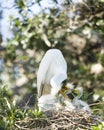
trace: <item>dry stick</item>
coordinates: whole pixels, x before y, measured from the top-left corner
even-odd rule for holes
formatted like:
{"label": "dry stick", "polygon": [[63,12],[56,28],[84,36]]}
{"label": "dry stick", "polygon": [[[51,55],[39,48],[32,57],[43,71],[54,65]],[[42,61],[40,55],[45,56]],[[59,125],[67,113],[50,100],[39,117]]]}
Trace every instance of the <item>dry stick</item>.
{"label": "dry stick", "polygon": [[[46,118],[44,120],[48,122],[50,124],[52,123]],[[33,122],[28,126],[32,126],[35,122],[34,119]]]}
{"label": "dry stick", "polygon": [[90,128],[84,125],[73,122],[70,120],[68,121],[70,121],[74,124],[72,125],[76,125],[80,127],[89,129],[90,130]]}
{"label": "dry stick", "polygon": [[[81,113],[76,113],[74,114],[75,115],[77,116],[78,119],[80,119],[80,120],[84,118],[78,114],[81,114]],[[64,113],[64,115],[68,116],[68,114],[67,113]],[[89,118],[89,116],[85,117],[86,115],[84,117],[86,118]],[[70,117],[73,117],[73,116],[70,116]],[[83,113],[82,114],[83,114]],[[85,113],[84,113],[85,114]],[[67,115],[66,114],[67,114]]]}
{"label": "dry stick", "polygon": [[[75,124],[79,125],[78,124],[71,121],[70,119],[63,115],[63,118],[59,119],[57,119],[58,121],[61,120],[65,120],[63,119],[67,120],[66,119],[71,122],[71,123],[75,125]],[[85,128],[91,129],[83,125],[79,124],[81,126]],[[80,120],[84,118],[82,116],[81,118],[80,116]],[[79,118],[79,116],[80,115],[76,114],[78,118]],[[64,112],[62,112],[65,114],[68,114]],[[87,124],[89,124],[88,122]],[[71,116],[70,115],[70,117],[71,117]],[[88,117],[89,117],[89,116],[88,115]],[[87,117],[86,116],[86,118],[87,118]],[[55,120],[55,121],[56,121],[57,120]]]}
{"label": "dry stick", "polygon": [[18,126],[23,129],[28,129],[25,127],[28,127],[28,125],[26,125],[23,127],[21,127],[21,126],[17,124],[17,123],[21,123],[26,123],[26,121],[24,120],[22,121],[15,121],[18,122],[16,123],[14,124],[17,126]]}
{"label": "dry stick", "polygon": [[[62,120],[66,119],[70,122],[73,123],[71,124],[75,126],[76,125],[80,127],[89,129],[90,130],[90,128],[85,126],[84,125],[73,122],[73,121],[66,117],[62,118]],[[70,127],[69,124],[67,128]],[[59,120],[60,120],[60,119],[59,118]]]}
{"label": "dry stick", "polygon": [[22,127],[20,126],[19,125],[15,123],[14,125],[18,128],[20,129]]}
{"label": "dry stick", "polygon": [[104,100],[103,102],[95,103],[90,104],[89,106],[100,105],[100,104],[104,104]]}
{"label": "dry stick", "polygon": [[27,101],[25,105],[25,109],[33,96],[32,94]]}
{"label": "dry stick", "polygon": [[[67,117],[63,115],[63,118],[55,119],[54,121],[52,120],[50,121],[57,123],[56,121],[59,121],[57,122],[64,120],[62,121],[67,120],[67,122],[70,121],[74,126],[75,123],[70,120],[69,121],[69,117],[68,119]],[[61,121],[61,123],[62,123],[62,122]],[[61,125],[61,127],[62,127],[62,126]]]}
{"label": "dry stick", "polygon": [[20,129],[27,130],[29,128],[22,127],[15,123],[14,125],[18,128]]}
{"label": "dry stick", "polygon": [[[55,123],[55,127],[59,128],[63,128],[66,129],[64,128],[75,127],[72,129],[74,130],[74,129],[77,125],[78,128],[85,128],[89,130],[90,130],[92,129],[85,125],[94,125],[88,122],[87,124],[87,118],[90,118],[91,116],[91,115],[84,112],[79,112],[79,113],[75,111],[75,112],[70,111],[66,110],[68,111],[59,111],[58,113],[54,113],[55,117],[47,118],[46,121],[48,120],[50,124],[50,126],[54,125]],[[85,120],[84,124],[81,124],[81,120],[83,120],[84,118]],[[33,122],[29,125],[32,126],[32,124],[35,122],[34,120],[32,119],[29,120],[32,121],[34,121],[34,122]],[[47,127],[47,130],[49,126],[45,126],[45,129],[43,130],[46,130]],[[23,128],[18,125],[19,124],[16,124],[18,128],[20,128],[18,127]],[[28,129],[23,127],[24,130],[25,130]],[[83,117],[80,115],[84,115]],[[18,122],[22,123],[19,121],[18,121]],[[71,118],[73,119],[70,119]],[[71,124],[68,124],[69,123]],[[65,125],[66,124],[68,125]]]}

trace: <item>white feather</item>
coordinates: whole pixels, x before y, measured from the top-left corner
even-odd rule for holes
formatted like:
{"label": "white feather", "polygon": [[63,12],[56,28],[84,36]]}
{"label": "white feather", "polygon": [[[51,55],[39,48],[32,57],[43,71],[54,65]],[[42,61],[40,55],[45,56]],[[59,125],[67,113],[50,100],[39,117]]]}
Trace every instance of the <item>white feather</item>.
{"label": "white feather", "polygon": [[44,95],[39,98],[38,103],[39,108],[40,112],[42,109],[42,111],[53,110],[57,110],[62,107],[60,104],[59,102],[58,104],[57,97],[53,96],[49,94],[45,95]]}
{"label": "white feather", "polygon": [[79,95],[75,97],[74,98],[72,102],[74,106],[77,110],[84,110],[90,112],[91,112],[91,110],[89,106],[86,102],[81,100],[80,97],[82,96],[83,92],[83,88],[82,87],[78,87],[77,90],[79,91]]}
{"label": "white feather", "polygon": [[[51,87],[51,91],[49,92],[53,95],[56,95],[61,88],[61,84],[63,80],[64,81],[67,77],[67,65],[65,60],[60,50],[56,49],[51,49],[47,51],[42,60],[39,66],[39,68],[37,76],[37,85],[38,93],[38,97],[42,96],[42,90],[44,89],[43,86],[44,84],[44,87],[47,87],[47,89],[50,89],[48,86],[50,85]],[[45,94],[47,94],[46,92]]]}

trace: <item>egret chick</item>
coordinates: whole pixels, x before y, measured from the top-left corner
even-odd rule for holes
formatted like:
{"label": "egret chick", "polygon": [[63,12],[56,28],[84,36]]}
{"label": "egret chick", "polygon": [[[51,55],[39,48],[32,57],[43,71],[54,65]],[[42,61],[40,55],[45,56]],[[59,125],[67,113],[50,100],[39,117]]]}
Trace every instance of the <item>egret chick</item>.
{"label": "egret chick", "polygon": [[75,107],[71,101],[70,99],[70,101],[66,100],[64,100],[65,105],[65,109],[71,109],[71,110],[75,109]]}
{"label": "egret chick", "polygon": [[88,104],[84,101],[80,100],[81,96],[82,98],[83,92],[83,88],[82,87],[78,87],[72,91],[74,92],[72,93],[77,94],[76,98],[75,96],[72,102],[76,109],[79,110],[84,110],[90,112],[91,112],[91,110]]}
{"label": "egret chick", "polygon": [[[66,95],[72,93],[73,89],[74,89],[74,85],[71,83],[66,83],[65,85],[64,83],[60,91],[59,92],[60,99],[63,99],[60,103],[64,102],[64,100],[66,100],[70,102],[70,100],[68,96]],[[63,98],[61,98],[61,97],[62,97]]]}
{"label": "egret chick", "polygon": [[73,83],[68,83],[64,85],[63,85],[60,91],[58,92],[61,93],[63,96],[65,94],[66,95],[72,92],[74,88],[74,87]]}
{"label": "egret chick", "polygon": [[57,49],[51,49],[47,51],[42,60],[39,66],[39,68],[37,76],[37,83],[38,97],[41,97],[43,95],[52,94],[50,95],[56,96],[61,89],[61,85],[64,80],[67,79],[67,64],[65,60],[61,51]]}
{"label": "egret chick", "polygon": [[39,98],[38,101],[39,110],[41,111],[42,109],[42,111],[53,110],[57,110],[61,108],[63,106],[61,106],[59,102],[58,104],[57,98],[55,96],[48,94],[46,95],[44,95]]}
{"label": "egret chick", "polygon": [[67,94],[73,93],[72,92],[74,88],[74,85],[72,83],[68,83],[63,85],[61,91],[60,89],[58,98],[61,105],[65,106],[65,109],[75,109],[74,105],[73,105],[71,100],[70,99]]}

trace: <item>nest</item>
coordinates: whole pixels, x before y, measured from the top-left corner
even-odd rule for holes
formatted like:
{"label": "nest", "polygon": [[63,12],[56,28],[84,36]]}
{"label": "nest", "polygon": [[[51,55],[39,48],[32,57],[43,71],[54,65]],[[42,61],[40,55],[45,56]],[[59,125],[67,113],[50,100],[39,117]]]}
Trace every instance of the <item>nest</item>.
{"label": "nest", "polygon": [[45,111],[44,115],[46,116],[43,118],[28,118],[30,117],[23,119],[25,120],[20,121],[16,121],[15,124],[15,130],[31,130],[29,129],[34,130],[75,130],[79,128],[81,130],[91,130],[91,126],[95,126],[99,123],[100,119],[98,116],[95,116],[90,113],[89,113],[85,111],[66,110],[60,110],[56,111],[48,110],[49,111]]}

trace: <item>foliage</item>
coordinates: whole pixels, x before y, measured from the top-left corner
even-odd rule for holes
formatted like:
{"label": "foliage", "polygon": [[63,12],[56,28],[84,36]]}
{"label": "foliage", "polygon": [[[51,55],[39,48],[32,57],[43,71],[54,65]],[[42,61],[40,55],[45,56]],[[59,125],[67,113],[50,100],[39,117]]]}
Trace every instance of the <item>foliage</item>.
{"label": "foliage", "polygon": [[[26,108],[21,108],[17,106],[17,107],[15,101],[12,101],[7,96],[4,95],[7,93],[7,91],[5,87],[0,88],[0,129],[2,129],[2,130],[10,130],[10,129],[15,130],[16,128],[21,129],[23,126],[21,126],[21,123],[22,125],[25,125],[26,124],[26,126],[28,125],[29,126],[29,122],[31,122],[31,124],[37,124],[37,125],[40,125],[40,128],[42,124],[42,119],[44,122],[43,123],[45,123],[45,121],[47,121],[46,115],[44,115],[44,113],[42,111],[39,111],[39,109],[38,106],[35,106],[35,108],[34,109],[28,108],[27,110]],[[78,112],[76,112],[76,114],[77,116],[75,118],[79,118],[79,119],[82,120],[80,119],[81,114],[85,116],[82,118],[84,120],[83,118],[85,117],[85,121],[88,122],[88,119],[90,119],[91,118],[92,122],[94,122],[95,124],[97,123],[95,123],[96,122],[96,118],[94,118],[91,116],[91,114],[88,114],[83,112],[79,112],[79,116],[78,116]],[[54,116],[52,117],[52,113],[50,113],[51,114],[51,116],[49,116],[49,120],[51,120],[51,118],[53,118],[52,121],[54,121],[55,122],[55,119],[57,119],[58,118],[59,119],[59,117],[61,118],[61,122],[62,122],[62,117],[61,117],[60,116],[58,117],[59,114],[62,114],[62,110],[60,110],[61,112],[60,113],[58,112],[58,115],[54,113]],[[96,126],[94,125],[94,126],[92,126],[92,130],[102,130],[104,128],[103,122],[99,124],[98,126]],[[68,111],[66,111],[67,113],[65,116],[68,116]],[[83,125],[82,125],[84,127],[84,124],[85,122],[83,121]],[[66,120],[66,118],[63,118],[63,120]],[[78,125],[78,129],[81,124],[80,125]],[[35,125],[33,125],[35,130]],[[64,114],[65,114],[65,111],[63,111]],[[47,123],[43,125],[47,125]],[[85,128],[87,128],[85,124]],[[41,122],[40,124],[37,123]],[[75,111],[74,111],[74,114],[75,114]],[[46,113],[49,114],[49,112]],[[70,117],[70,114],[69,114],[69,117]],[[56,123],[57,123],[57,120],[56,120]],[[22,124],[22,122],[25,122]],[[88,116],[90,115],[91,117]],[[71,112],[72,112],[72,109]],[[76,126],[77,124],[76,125],[74,124]],[[63,116],[63,117],[65,117]],[[89,118],[87,119],[87,118]],[[58,121],[58,122],[60,122]],[[80,123],[81,123],[82,121]],[[70,112],[70,111],[69,111]],[[85,114],[85,115],[84,114]],[[73,115],[72,115],[73,116]],[[55,116],[56,116],[56,117]],[[71,117],[72,118],[72,117]],[[54,120],[53,120],[54,119]],[[70,120],[69,121],[70,121]],[[78,121],[78,120],[77,120]],[[93,121],[94,120],[94,121]],[[31,122],[32,121],[32,122]],[[91,122],[91,121],[90,122]],[[48,122],[49,123],[49,122]],[[93,124],[93,123],[92,123]],[[37,128],[37,127],[36,128]],[[25,129],[25,128],[24,129]]]}
{"label": "foliage", "polygon": [[101,123],[97,126],[92,126],[92,130],[103,130],[104,128],[104,124],[102,123]]}
{"label": "foliage", "polygon": [[[12,39],[7,39],[7,43],[1,45],[4,49],[0,50],[0,82],[8,83],[11,90],[7,93],[7,97],[12,98],[16,96],[18,97],[18,104],[29,94],[36,93],[36,88],[34,91],[34,87],[36,87],[36,75],[39,64],[43,55],[48,49],[53,48],[59,48],[63,53],[67,61],[68,65],[68,74],[70,82],[72,82],[76,85],[80,86],[84,86],[85,93],[88,97],[88,102],[91,103],[100,101],[104,101],[104,86],[103,79],[104,75],[104,0],[96,0],[98,1],[92,0],[93,1],[86,0],[86,4],[83,0],[82,3],[74,3],[71,1],[67,0],[60,4],[56,0],[52,0],[53,6],[49,7],[43,7],[42,0],[38,0],[35,2],[31,1],[27,2],[26,0],[15,0],[14,7],[18,12],[19,16],[10,16],[10,28],[13,34],[14,35]],[[0,99],[1,100],[0,105],[4,108],[0,108],[2,112],[4,112],[5,116],[9,118],[8,115],[11,115],[9,120],[11,124],[13,124],[13,120],[18,117],[15,117],[15,113],[21,112],[19,114],[22,119],[25,115],[25,110],[15,109],[16,106],[7,98],[3,97],[5,90],[0,96],[2,96]],[[103,68],[103,69],[100,69],[98,74],[95,68],[94,71],[90,71],[95,67],[92,65],[98,65],[98,62]],[[32,113],[32,116],[35,116],[42,115],[35,109],[35,115],[33,111],[30,110],[26,113]],[[34,10],[35,10],[34,4],[39,5],[40,12],[36,14]],[[100,95],[98,99],[93,101],[94,93]],[[8,109],[8,114],[3,111],[6,105]],[[8,118],[3,119],[3,123],[8,122]],[[104,107],[100,106],[100,110]],[[19,101],[19,96],[21,98]],[[0,40],[2,42],[1,37]]]}
{"label": "foliage", "polygon": [[39,112],[38,106],[33,109],[20,108],[17,106],[16,105],[15,101],[11,101],[7,96],[4,95],[8,92],[7,91],[5,87],[1,87],[3,88],[0,88],[0,129],[5,130],[9,130],[14,128],[15,126],[15,121],[23,120],[24,119],[28,117],[30,117],[34,119],[35,118],[39,118],[43,117],[43,114],[40,110]]}

